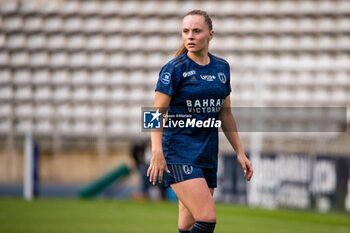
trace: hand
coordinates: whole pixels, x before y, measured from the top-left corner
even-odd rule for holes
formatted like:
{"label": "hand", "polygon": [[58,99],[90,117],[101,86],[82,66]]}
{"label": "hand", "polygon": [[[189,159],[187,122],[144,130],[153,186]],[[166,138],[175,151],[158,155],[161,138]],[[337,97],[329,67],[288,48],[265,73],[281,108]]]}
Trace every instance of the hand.
{"label": "hand", "polygon": [[161,183],[163,179],[163,172],[165,171],[168,173],[170,173],[167,166],[163,153],[158,151],[154,151],[153,154],[150,165],[147,171],[147,175],[150,179],[148,180],[154,185],[155,184],[157,180],[157,175],[159,183]]}
{"label": "hand", "polygon": [[248,179],[247,180],[248,182],[252,178],[253,172],[252,164],[251,163],[248,159],[245,154],[238,154],[237,157],[238,163],[241,165],[244,172],[244,178]]}

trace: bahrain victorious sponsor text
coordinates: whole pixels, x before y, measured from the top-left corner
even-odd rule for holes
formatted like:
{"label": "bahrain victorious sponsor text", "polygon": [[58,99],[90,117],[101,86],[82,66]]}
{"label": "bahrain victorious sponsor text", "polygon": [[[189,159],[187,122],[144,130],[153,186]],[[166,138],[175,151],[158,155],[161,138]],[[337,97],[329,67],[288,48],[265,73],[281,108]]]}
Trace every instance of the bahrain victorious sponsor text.
{"label": "bahrain victorious sponsor text", "polygon": [[214,113],[219,112],[223,104],[225,99],[198,99],[196,100],[186,100],[187,108],[190,114],[191,113]]}

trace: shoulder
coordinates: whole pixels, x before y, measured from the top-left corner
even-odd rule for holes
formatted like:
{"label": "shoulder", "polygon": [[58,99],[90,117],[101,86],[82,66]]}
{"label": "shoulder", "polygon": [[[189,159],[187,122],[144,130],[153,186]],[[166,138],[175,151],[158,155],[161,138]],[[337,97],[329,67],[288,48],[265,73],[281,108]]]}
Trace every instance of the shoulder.
{"label": "shoulder", "polygon": [[175,67],[177,67],[187,61],[187,56],[185,54],[181,54],[183,55],[180,55],[174,58],[167,63],[170,64],[174,66]]}
{"label": "shoulder", "polygon": [[183,64],[187,62],[187,60],[188,60],[186,55],[185,54],[181,54],[183,55],[180,55],[174,58],[164,65],[163,68],[174,69],[178,69]]}
{"label": "shoulder", "polygon": [[229,67],[229,63],[224,59],[219,57],[212,54],[210,54],[210,56],[215,62]]}

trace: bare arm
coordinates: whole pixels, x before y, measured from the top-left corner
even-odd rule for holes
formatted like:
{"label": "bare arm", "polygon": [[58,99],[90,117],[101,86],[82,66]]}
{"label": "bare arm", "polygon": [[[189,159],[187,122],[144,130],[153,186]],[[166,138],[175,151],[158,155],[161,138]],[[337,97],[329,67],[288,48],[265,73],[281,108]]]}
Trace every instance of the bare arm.
{"label": "bare arm", "polygon": [[[153,184],[155,184],[158,176],[158,180],[160,184],[161,183],[163,178],[163,172],[165,171],[169,173],[163,153],[162,142],[162,137],[163,133],[162,124],[161,125],[161,129],[158,131],[151,131],[152,155],[152,157],[150,165],[147,172],[147,176],[149,176],[150,180]],[[157,91],[155,94],[155,98],[154,107],[155,109],[159,109],[163,116],[166,112],[171,100],[171,96]]]}
{"label": "bare arm", "polygon": [[226,98],[222,108],[219,114],[219,118],[221,121],[221,126],[226,137],[232,146],[235,151],[237,155],[237,159],[240,164],[241,165],[244,172],[244,178],[246,178],[249,182],[253,174],[253,170],[251,162],[250,162],[246,156],[239,137],[236,123],[231,110],[230,97],[230,95],[226,97]]}

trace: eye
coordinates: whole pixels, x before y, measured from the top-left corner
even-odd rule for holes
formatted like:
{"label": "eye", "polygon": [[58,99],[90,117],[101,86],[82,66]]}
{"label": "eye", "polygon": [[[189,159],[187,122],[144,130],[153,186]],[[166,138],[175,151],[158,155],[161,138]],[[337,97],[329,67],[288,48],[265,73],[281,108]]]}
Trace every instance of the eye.
{"label": "eye", "polygon": [[183,32],[186,33],[188,32],[188,29],[183,29]]}
{"label": "eye", "polygon": [[197,33],[201,32],[201,30],[199,29],[194,29],[194,32]]}

